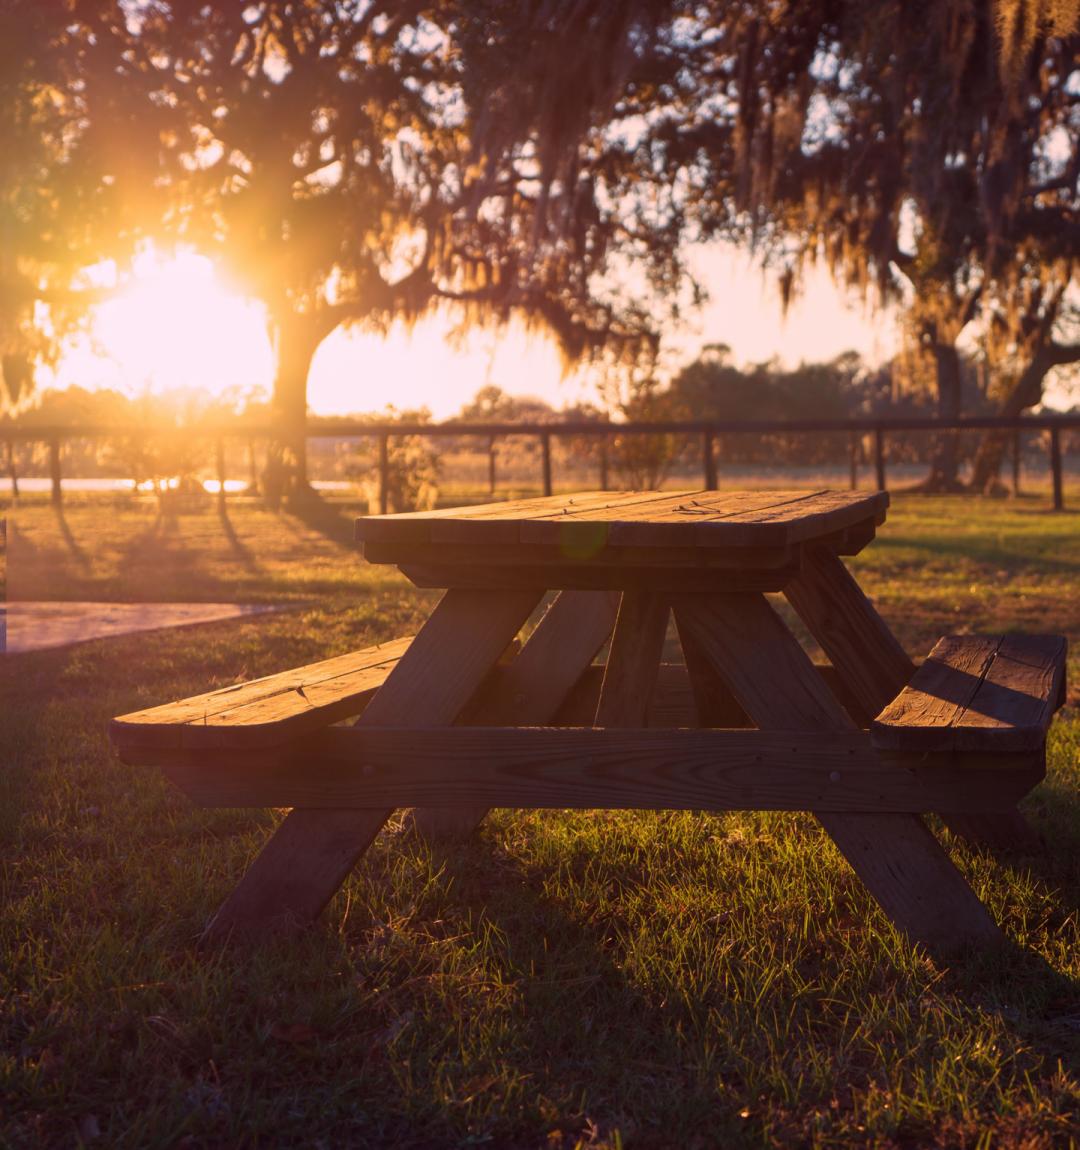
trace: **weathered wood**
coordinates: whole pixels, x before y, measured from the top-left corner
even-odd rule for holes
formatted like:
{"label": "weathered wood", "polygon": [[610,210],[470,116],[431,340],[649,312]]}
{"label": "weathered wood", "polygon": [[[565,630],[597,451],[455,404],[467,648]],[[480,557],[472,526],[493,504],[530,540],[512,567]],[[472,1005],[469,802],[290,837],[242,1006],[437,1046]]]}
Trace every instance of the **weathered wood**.
{"label": "weathered wood", "polygon": [[604,681],[596,711],[596,727],[645,727],[662,655],[670,610],[666,598],[652,591],[624,591],[604,671]]}
{"label": "weathered wood", "polygon": [[[764,570],[790,567],[799,561],[799,545],[767,548],[707,549],[692,547],[645,548],[609,545],[604,534],[604,524],[587,524],[589,535],[571,531],[556,544],[504,543],[485,545],[449,543],[364,543],[364,557],[375,563],[410,564],[475,567],[479,565],[499,569],[525,566],[532,568],[559,568],[571,565],[612,566],[729,571],[744,570]],[[837,546],[842,546],[848,534],[840,531],[834,538]]]}
{"label": "weathered wood", "polygon": [[[887,915],[913,941],[934,949],[949,949],[968,944],[998,944],[1002,938],[999,929],[938,842],[916,814],[856,813],[837,814],[814,810],[820,822]],[[679,625],[693,635],[751,718],[765,731],[796,727],[818,731],[844,731],[854,725],[814,672],[808,657],[763,596],[687,596],[673,603]]]}
{"label": "weathered wood", "polygon": [[536,497],[430,510],[422,513],[395,513],[379,517],[368,516],[357,519],[355,526],[355,538],[359,542],[462,542],[456,537],[459,531],[475,535],[478,523],[490,520],[496,532],[490,542],[516,542],[521,521],[532,517],[561,515],[574,508],[601,504],[614,507],[628,501],[658,500],[664,497],[658,492],[605,491],[601,492],[581,491],[556,497]]}
{"label": "weathered wood", "polygon": [[269,752],[197,753],[181,749],[155,751],[169,777],[199,803],[210,806],[392,807],[435,804],[468,812],[473,805],[540,808],[865,811],[930,811],[975,803],[983,810],[1002,810],[1042,779],[1042,755],[1018,756],[1009,771],[913,761],[903,768],[880,758],[865,731],[655,730],[646,729],[460,727],[425,729],[333,727]]}
{"label": "weathered wood", "polygon": [[676,546],[707,547],[784,546],[822,536],[873,518],[888,504],[886,495],[843,492],[708,492],[673,494],[660,503],[650,502],[611,510],[589,509],[570,513],[557,520],[532,518],[522,525],[521,541],[553,542],[576,530],[587,533],[589,523],[604,522],[609,545],[615,546],[664,547]]}
{"label": "weathered wood", "polygon": [[[618,607],[618,597],[614,592],[570,591],[559,594],[514,660],[491,675],[469,706],[462,712],[459,722],[473,725],[532,726],[547,723],[562,705],[612,631]],[[479,803],[464,809],[424,807],[414,811],[412,817],[416,830],[430,840],[464,837],[474,829],[487,812],[487,807]]]}
{"label": "weathered wood", "polygon": [[[358,721],[365,726],[440,726],[453,721],[540,600],[541,590],[492,595],[456,590],[448,591]],[[302,928],[315,920],[391,813],[391,809],[365,811],[295,809],[288,815],[207,928],[208,938]]]}
{"label": "weathered wood", "polygon": [[[590,726],[594,721],[605,670],[602,664],[587,666],[564,695],[565,682],[573,677],[572,666],[578,659],[594,655],[607,636],[600,633],[613,626],[618,595],[611,592],[567,592],[563,596],[581,601],[581,613],[567,629],[567,649],[557,646],[551,628],[540,625],[530,638],[530,658],[517,667],[513,664],[494,666],[457,721],[466,724],[533,725],[550,721],[555,726]],[[192,700],[135,713],[148,719],[113,736],[113,743],[121,759],[132,764],[147,762],[146,748],[183,746],[194,749],[261,748],[279,745],[305,731],[321,729],[333,722],[362,713],[396,663],[399,653],[362,673],[370,677],[371,686],[351,692],[339,710],[336,705],[302,710],[303,722],[280,718],[266,725],[233,727],[184,721],[181,731],[171,720],[171,710]],[[739,728],[752,725],[717,675],[712,677],[730,709],[699,719],[686,667],[681,664],[661,664],[652,696],[646,725],[654,727],[684,727],[698,725]],[[851,714],[853,705],[830,665],[816,665],[816,669]],[[223,690],[220,694],[266,684],[294,673],[286,673]],[[410,638],[374,650],[389,654],[397,647],[404,651]],[[549,659],[539,659],[539,645],[548,636]],[[575,654],[580,644],[582,651],[596,644],[589,656]],[[153,725],[155,711],[162,712],[163,725]],[[214,715],[218,724],[224,723],[229,711]],[[341,657],[343,663],[367,652]],[[606,597],[607,608],[600,606],[600,597]],[[324,666],[316,663],[302,672]],[[856,720],[864,728],[870,720]],[[338,660],[327,660],[325,665],[338,664]],[[533,662],[538,669],[526,673]]]}
{"label": "weathered wood", "polygon": [[413,640],[409,637],[193,697],[114,718],[109,729],[110,738],[122,758],[129,748],[145,745],[210,747],[215,746],[268,746],[359,713],[373,690],[380,686]]}
{"label": "weathered wood", "polygon": [[[672,728],[701,726],[738,729],[754,726],[714,671],[712,677],[726,695],[724,711],[709,713],[707,718],[700,717],[687,668],[683,663],[661,663],[652,695],[645,725],[654,728]],[[548,726],[591,726],[594,722],[605,669],[602,664],[589,665],[551,717]],[[861,728],[867,729],[870,719],[858,712],[858,705],[839,680],[835,668],[827,664],[818,664],[815,670]],[[510,668],[496,667],[474,701],[482,709],[487,691],[498,691]],[[473,703],[458,721],[467,724],[473,723]]]}
{"label": "weathered wood", "polygon": [[487,505],[486,510],[458,509],[455,514],[419,512],[408,516],[363,518],[357,521],[357,538],[366,543],[453,542],[480,546],[521,543],[560,545],[579,537],[588,545],[599,527],[609,545],[653,547],[687,546],[698,547],[784,546],[821,537],[865,521],[873,521],[886,509],[888,497],[884,494],[824,491],[731,492],[691,491],[672,493],[583,493],[574,497],[558,497],[522,505]]}
{"label": "weathered wood", "polygon": [[[787,598],[831,660],[846,688],[858,698],[867,715],[874,717],[902,692],[916,670],[913,664],[888,627],[838,557],[822,546],[804,547],[802,573],[785,588]],[[972,842],[997,849],[1008,843],[1018,846],[1030,845],[1035,837],[1021,814],[1017,811],[994,815],[968,816],[960,812],[940,812],[950,831]]]}
{"label": "weathered wood", "polygon": [[991,636],[965,635],[942,638],[902,692],[879,714],[872,726],[874,744],[884,749],[923,752],[965,751],[995,755],[1042,748],[1049,725],[1063,692],[1067,642],[1062,636],[1002,635]]}
{"label": "weathered wood", "polygon": [[784,594],[867,714],[873,717],[902,690],[914,673],[914,665],[887,625],[861,590],[843,562],[832,552],[822,547],[803,547],[801,572],[784,588]]}
{"label": "weathered wood", "polygon": [[541,584],[550,589],[604,590],[608,589],[677,592],[744,591],[780,591],[797,572],[796,565],[760,570],[730,570],[702,567],[698,568],[615,566],[584,564],[521,566],[483,566],[483,557],[478,555],[476,566],[400,563],[400,571],[415,585],[422,588],[458,587],[494,591],[522,589]]}
{"label": "weathered wood", "polygon": [[685,626],[683,613],[675,612],[675,620],[678,634],[689,676],[698,722],[701,727],[726,728],[739,728],[754,726],[746,712],[719,674],[696,638],[694,632]]}

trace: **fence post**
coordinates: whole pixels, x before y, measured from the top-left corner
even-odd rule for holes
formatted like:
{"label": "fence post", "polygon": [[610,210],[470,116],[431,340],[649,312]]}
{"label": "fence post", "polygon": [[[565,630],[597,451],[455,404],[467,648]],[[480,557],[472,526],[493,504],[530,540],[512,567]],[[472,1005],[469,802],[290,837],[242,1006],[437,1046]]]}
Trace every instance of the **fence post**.
{"label": "fence post", "polygon": [[1012,441],[1012,489],[1014,497],[1018,497],[1020,493],[1021,471],[1021,431],[1018,429],[1013,432]]}
{"label": "fence post", "polygon": [[875,443],[875,461],[877,488],[882,491],[887,490],[886,482],[885,449],[884,441],[885,437],[884,427],[879,426],[874,429]]}
{"label": "fence post", "polygon": [[15,448],[14,441],[10,438],[6,440],[7,466],[12,489],[12,496],[13,502],[18,502],[20,497],[20,493],[17,468],[15,454]]}
{"label": "fence post", "polygon": [[51,501],[54,506],[60,506],[62,502],[61,446],[59,437],[53,436],[49,441],[51,489]]}
{"label": "fence post", "polygon": [[552,495],[551,439],[551,433],[545,430],[540,433],[542,452],[543,478],[543,495],[548,496]]}
{"label": "fence post", "polygon": [[600,454],[599,458],[600,476],[600,487],[602,491],[607,491],[609,486],[609,477],[608,436],[606,432],[600,435]]}
{"label": "fence post", "polygon": [[496,461],[495,436],[488,436],[488,480],[489,494],[493,496],[496,490]]}
{"label": "fence post", "polygon": [[388,445],[389,437],[387,433],[381,433],[379,437],[379,513],[383,515],[388,514],[389,482],[389,456]]}
{"label": "fence post", "polygon": [[858,485],[858,438],[857,433],[852,432],[849,441],[849,486],[852,491],[856,490]]}
{"label": "fence post", "polygon": [[1052,473],[1053,497],[1053,510],[1058,511],[1064,510],[1062,471],[1062,464],[1060,438],[1060,429],[1056,426],[1050,428],[1050,461]]}
{"label": "fence post", "polygon": [[223,436],[216,439],[216,467],[219,486],[218,495],[218,506],[223,509],[225,505],[226,495],[225,483],[226,479],[226,460]]}
{"label": "fence post", "polygon": [[714,430],[709,426],[702,432],[702,452],[704,483],[706,490],[717,490],[718,484],[716,462],[714,452]]}

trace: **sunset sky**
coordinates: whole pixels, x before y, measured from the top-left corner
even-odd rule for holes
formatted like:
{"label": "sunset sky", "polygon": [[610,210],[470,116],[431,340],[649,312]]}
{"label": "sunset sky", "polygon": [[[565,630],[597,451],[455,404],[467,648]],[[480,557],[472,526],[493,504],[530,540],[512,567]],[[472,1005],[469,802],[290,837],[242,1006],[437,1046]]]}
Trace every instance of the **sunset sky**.
{"label": "sunset sky", "polygon": [[[210,261],[192,254],[166,261],[149,254],[139,263],[136,282],[122,297],[101,306],[89,333],[79,339],[43,382],[48,386],[114,387],[132,396],[194,385],[215,394],[231,389],[235,396],[259,387],[269,391],[274,366],[261,306],[231,295],[218,283]],[[558,351],[550,340],[515,321],[506,330],[474,329],[457,341],[447,339],[453,326],[451,316],[432,316],[410,332],[399,324],[387,337],[338,331],[325,342],[314,362],[309,386],[310,408],[316,414],[337,415],[382,409],[391,404],[399,410],[427,406],[437,420],[455,414],[484,384],[495,384],[512,394],[539,396],[557,407],[594,396],[592,380],[580,372],[563,379]],[[693,359],[705,343],[729,343],[736,363],[756,362],[775,356],[788,365],[831,358],[850,348],[859,351],[870,364],[887,359],[898,339],[892,314],[870,311],[857,300],[842,297],[823,271],[810,273],[803,295],[783,318],[775,286],[740,252],[713,246],[699,259],[699,269],[712,297],[704,310],[664,338],[669,371]]]}

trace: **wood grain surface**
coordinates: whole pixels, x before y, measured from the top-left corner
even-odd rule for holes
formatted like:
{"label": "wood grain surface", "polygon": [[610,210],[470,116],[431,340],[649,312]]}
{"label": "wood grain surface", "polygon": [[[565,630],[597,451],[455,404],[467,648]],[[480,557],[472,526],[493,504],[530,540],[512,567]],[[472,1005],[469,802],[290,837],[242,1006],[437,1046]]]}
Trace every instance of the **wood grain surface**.
{"label": "wood grain surface", "polygon": [[773,547],[820,538],[864,522],[878,523],[888,504],[888,494],[827,491],[688,491],[672,492],[579,493],[574,495],[395,516],[358,518],[356,536],[362,543],[439,543],[484,546],[530,544],[566,549],[597,547]]}
{"label": "wood grain surface", "polygon": [[1066,652],[1066,639],[1053,635],[964,635],[942,638],[902,692],[877,717],[872,726],[874,745],[892,750],[944,752],[949,751],[982,752],[990,756],[1040,748],[1063,692]]}
{"label": "wood grain surface", "polygon": [[[804,731],[510,727],[397,728],[335,727],[269,752],[197,753],[182,749],[156,750],[162,770],[198,803],[210,806],[392,807],[429,804],[467,811],[476,805],[539,808],[867,811],[925,811],[972,806],[992,812],[1015,802],[1043,777],[1041,755],[1019,756],[1007,772],[923,761],[902,768],[874,752],[867,731]],[[882,861],[888,861],[889,843],[881,841]]]}

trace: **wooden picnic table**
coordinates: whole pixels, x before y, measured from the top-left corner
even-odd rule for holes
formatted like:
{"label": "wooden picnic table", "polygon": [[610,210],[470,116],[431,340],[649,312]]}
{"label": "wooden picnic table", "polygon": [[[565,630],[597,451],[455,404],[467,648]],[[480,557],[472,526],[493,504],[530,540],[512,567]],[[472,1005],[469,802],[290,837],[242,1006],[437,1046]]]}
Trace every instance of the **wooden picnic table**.
{"label": "wooden picnic table", "polygon": [[[416,637],[114,720],[112,736],[125,760],[156,765],[202,804],[293,807],[211,924],[215,934],[313,921],[396,808],[413,806],[417,828],[432,837],[467,832],[493,807],[812,811],[892,922],[913,940],[935,948],[997,941],[999,929],[921,816],[938,811],[953,830],[981,840],[1005,841],[1025,832],[1015,803],[1043,777],[1046,728],[1064,690],[1064,642],[1056,637],[963,637],[940,644],[919,672],[842,561],[870,543],[886,515],[887,494],[822,491],[597,492],[357,520],[357,535],[370,562],[395,564],[415,585],[448,589]],[[782,593],[829,660],[817,667],[766,593]],[[558,592],[519,650],[513,644],[550,591]],[[683,658],[667,665],[662,657],[672,616]],[[361,711],[353,726],[330,725]]]}

